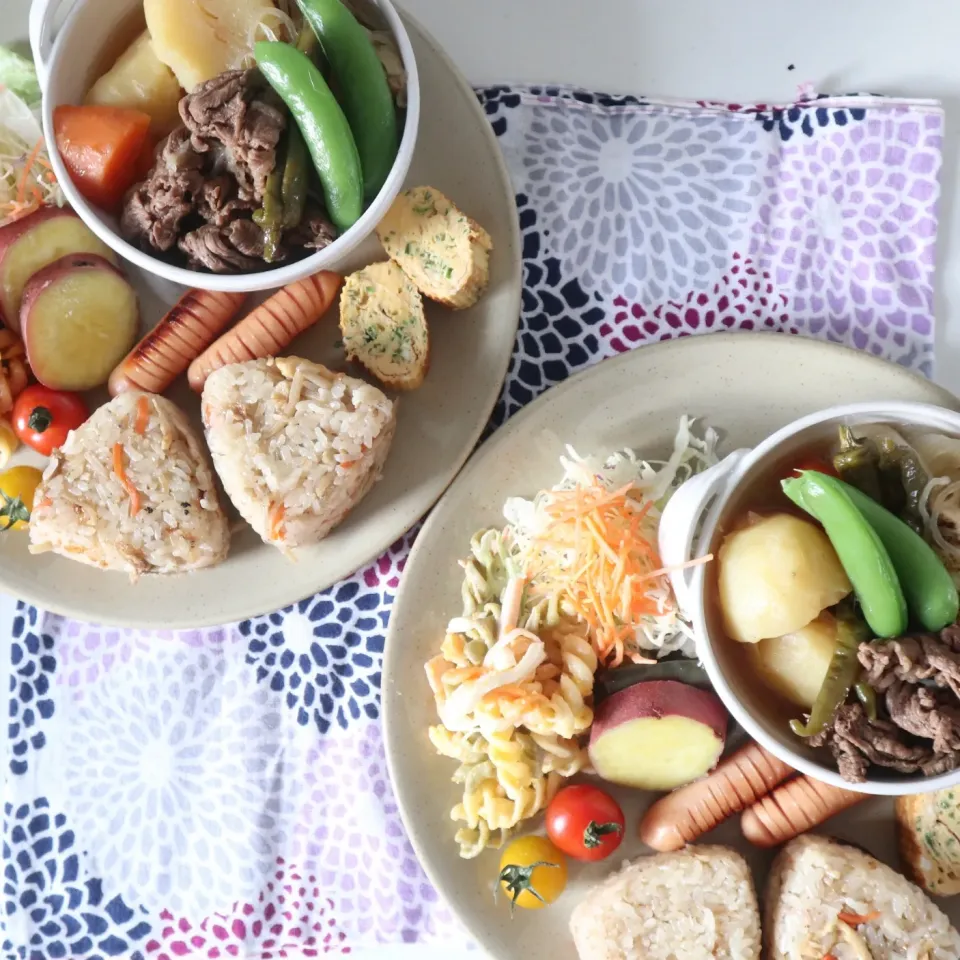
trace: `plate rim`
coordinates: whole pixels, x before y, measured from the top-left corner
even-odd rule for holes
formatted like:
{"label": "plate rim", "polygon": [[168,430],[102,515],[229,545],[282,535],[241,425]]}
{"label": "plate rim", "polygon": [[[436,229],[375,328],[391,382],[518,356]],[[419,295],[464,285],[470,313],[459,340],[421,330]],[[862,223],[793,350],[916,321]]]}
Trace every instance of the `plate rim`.
{"label": "plate rim", "polygon": [[[890,368],[945,397],[956,397],[948,389],[919,373],[845,344],[773,331],[719,331],[679,337],[638,346],[626,352],[605,358],[546,390],[516,413],[477,448],[431,511],[411,548],[392,607],[385,637],[384,656],[381,672],[381,706],[380,715],[387,772],[404,829],[420,865],[433,887],[440,892],[441,882],[420,841],[421,830],[412,829],[411,809],[397,785],[397,748],[393,731],[395,724],[394,710],[401,715],[399,686],[393,675],[402,654],[398,613],[406,606],[406,585],[422,554],[428,553],[434,529],[441,529],[443,502],[456,495],[458,486],[466,485],[488,456],[494,455],[499,444],[506,442],[542,409],[564,394],[576,389],[583,382],[600,376],[612,367],[630,366],[643,350],[664,354],[683,351],[687,344],[706,339],[717,342],[719,350],[727,344],[787,337],[786,349],[853,356],[878,370]],[[445,901],[458,921],[483,950],[497,960],[514,960],[511,956],[501,953],[483,925],[451,898]],[[450,849],[454,854],[454,842],[451,834]]]}
{"label": "plate rim", "polygon": [[[503,245],[515,251],[508,273],[498,280],[510,301],[511,315],[515,317],[510,349],[506,351],[496,378],[491,378],[490,395],[482,402],[482,413],[464,438],[460,453],[450,461],[444,482],[433,497],[423,504],[417,516],[401,529],[384,538],[380,545],[363,552],[363,558],[351,569],[332,579],[319,579],[307,594],[289,597],[280,608],[263,610],[256,604],[243,602],[243,591],[238,591],[227,615],[207,614],[185,618],[179,617],[174,609],[166,619],[117,617],[83,609],[75,604],[61,604],[54,580],[50,596],[42,595],[42,591],[9,586],[3,568],[0,564],[0,590],[16,600],[66,618],[127,629],[160,630],[187,630],[223,626],[272,613],[319,593],[354,575],[380,556],[432,511],[474,453],[499,399],[513,355],[519,331],[523,289],[523,267],[522,238],[516,204],[516,192],[498,139],[469,81],[429,30],[403,7],[397,6],[398,13],[406,22],[408,33],[414,33],[449,74],[465,95],[470,105],[468,115],[475,126],[480,128],[493,150],[492,172],[500,182],[501,193],[508,201],[511,210],[509,239],[505,239]],[[417,143],[430,121],[422,113]],[[203,576],[204,570],[171,575],[177,577]],[[130,266],[145,274],[151,273],[129,262]],[[275,549],[266,544],[257,544],[256,548]],[[125,578],[122,587],[134,589]],[[111,592],[109,582],[104,592]]]}

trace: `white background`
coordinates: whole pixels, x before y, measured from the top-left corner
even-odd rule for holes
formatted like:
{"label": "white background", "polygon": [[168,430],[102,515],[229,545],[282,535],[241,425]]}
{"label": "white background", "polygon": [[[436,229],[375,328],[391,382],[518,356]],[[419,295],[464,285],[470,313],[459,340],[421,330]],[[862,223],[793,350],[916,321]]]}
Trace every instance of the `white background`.
{"label": "white background", "polygon": [[[675,97],[753,101],[793,99],[799,83],[812,82],[819,92],[841,93],[858,91],[939,98],[947,109],[938,276],[937,381],[960,390],[960,214],[956,202],[958,177],[955,123],[960,115],[960,6],[953,0],[468,0],[405,0],[405,6],[433,33],[474,84],[511,81],[575,83],[594,90]],[[400,947],[354,952],[354,957],[376,955],[379,960],[456,960],[460,951],[440,948]],[[6,19],[11,10],[24,35],[28,0],[0,0],[0,14]],[[9,19],[0,29],[6,37],[11,26]]]}
{"label": "white background", "polygon": [[508,81],[575,83],[593,90],[697,99],[716,99],[743,102],[794,99],[799,83],[811,82],[819,93],[867,92],[941,99],[947,111],[937,289],[937,381],[960,392],[960,213],[956,202],[958,181],[957,124],[960,119],[960,7],[955,0],[402,0],[404,6],[434,34],[475,85]]}

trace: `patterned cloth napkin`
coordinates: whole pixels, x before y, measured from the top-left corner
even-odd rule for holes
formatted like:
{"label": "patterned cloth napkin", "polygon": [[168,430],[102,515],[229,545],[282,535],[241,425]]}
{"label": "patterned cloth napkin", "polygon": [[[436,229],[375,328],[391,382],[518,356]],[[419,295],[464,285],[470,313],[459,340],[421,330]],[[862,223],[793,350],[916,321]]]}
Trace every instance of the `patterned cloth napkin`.
{"label": "patterned cloth napkin", "polygon": [[[288,609],[217,630],[147,633],[74,623],[19,604],[9,625],[9,717],[3,829],[2,958],[305,956],[377,943],[466,939],[420,869],[404,833],[386,772],[378,720],[385,627],[413,532],[373,564],[335,587]],[[932,281],[943,117],[937,104],[862,97],[817,99],[782,107],[655,102],[554,88],[494,88],[478,92],[513,173],[523,234],[524,288],[521,328],[495,424],[575,370],[645,342],[713,330],[769,328],[845,342],[930,374],[933,360]]]}

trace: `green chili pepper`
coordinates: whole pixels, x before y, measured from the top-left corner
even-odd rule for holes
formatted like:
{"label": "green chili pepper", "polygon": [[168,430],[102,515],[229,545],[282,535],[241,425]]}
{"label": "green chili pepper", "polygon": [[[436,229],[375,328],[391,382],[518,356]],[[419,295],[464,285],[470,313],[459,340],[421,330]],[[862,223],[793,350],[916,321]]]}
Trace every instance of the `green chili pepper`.
{"label": "green chili pepper", "polygon": [[[933,549],[908,525],[855,488],[846,487],[845,493],[880,538],[891,559],[910,610],[926,630],[937,631],[955,622],[960,611],[960,597],[952,577]],[[834,480],[839,486],[843,482]]]}
{"label": "green chili pepper", "polygon": [[911,450],[901,448],[900,465],[900,474],[906,500],[902,515],[904,521],[910,525],[915,531],[919,532],[923,531],[923,522],[920,507],[922,496],[929,479],[918,458]]}
{"label": "green chili pepper", "polygon": [[858,698],[865,709],[869,720],[873,723],[877,718],[877,699],[875,690],[865,682],[862,681],[855,684],[854,690]]}
{"label": "green chili pepper", "polygon": [[263,206],[254,213],[253,220],[262,228],[264,235],[264,251],[263,258],[268,263],[273,263],[276,258],[281,236],[284,215],[284,211],[281,198],[281,175],[277,167],[268,175],[263,200]]}
{"label": "green chili pepper", "polygon": [[833,459],[834,468],[843,480],[861,490],[875,500],[880,501],[882,496],[876,451],[868,442],[856,438],[849,427],[841,425],[839,429],[840,447]]}
{"label": "green chili pepper", "polygon": [[363,210],[363,177],[357,146],[346,118],[325,80],[307,56],[288,43],[262,41],[255,44],[254,51],[260,71],[285,103],[299,127],[320,179],[327,211],[333,224],[342,232],[350,228],[359,218]]}
{"label": "green chili pepper", "polygon": [[396,108],[383,66],[367,33],[340,0],[296,0],[305,19],[314,30],[337,83],[343,108],[355,137],[363,172],[365,197],[369,200],[376,196],[386,180],[398,152],[399,138]]}
{"label": "green chili pepper", "polygon": [[287,147],[281,189],[283,212],[283,228],[288,229],[298,226],[302,219],[306,201],[309,175],[307,150],[300,129],[292,123],[287,133]]}
{"label": "green chili pepper", "polygon": [[837,645],[825,678],[812,707],[806,725],[794,719],[790,723],[791,730],[798,736],[809,737],[820,733],[833,717],[838,707],[844,703],[860,672],[858,652],[861,643],[872,638],[868,626],[855,617],[848,606],[837,611]]}
{"label": "green chili pepper", "polygon": [[878,449],[878,470],[881,495],[880,503],[888,510],[895,515],[900,515],[906,507],[907,500],[901,476],[901,469],[902,451],[891,438],[887,437],[880,441]]}
{"label": "green chili pepper", "polygon": [[799,476],[781,481],[782,488],[789,498],[821,523],[853,586],[867,622],[878,637],[893,637],[902,634],[907,627],[907,605],[901,585],[889,553],[877,533],[854,504],[841,481],[815,471],[804,471]]}

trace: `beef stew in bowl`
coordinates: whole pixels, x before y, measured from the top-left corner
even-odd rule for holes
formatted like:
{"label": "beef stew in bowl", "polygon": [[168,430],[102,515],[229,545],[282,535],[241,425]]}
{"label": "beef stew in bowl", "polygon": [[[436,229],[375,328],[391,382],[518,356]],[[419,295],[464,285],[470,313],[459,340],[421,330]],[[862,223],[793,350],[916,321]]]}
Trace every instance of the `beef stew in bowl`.
{"label": "beef stew in bowl", "polygon": [[755,738],[795,768],[827,782],[865,792],[896,795],[960,780],[960,687],[955,679],[960,656],[958,617],[960,458],[960,419],[950,411],[920,406],[871,404],[827,411],[785,428],[738,461],[729,475],[708,492],[714,496],[694,545],[692,556],[712,555],[713,561],[695,570],[686,588],[700,655],[724,703]]}

